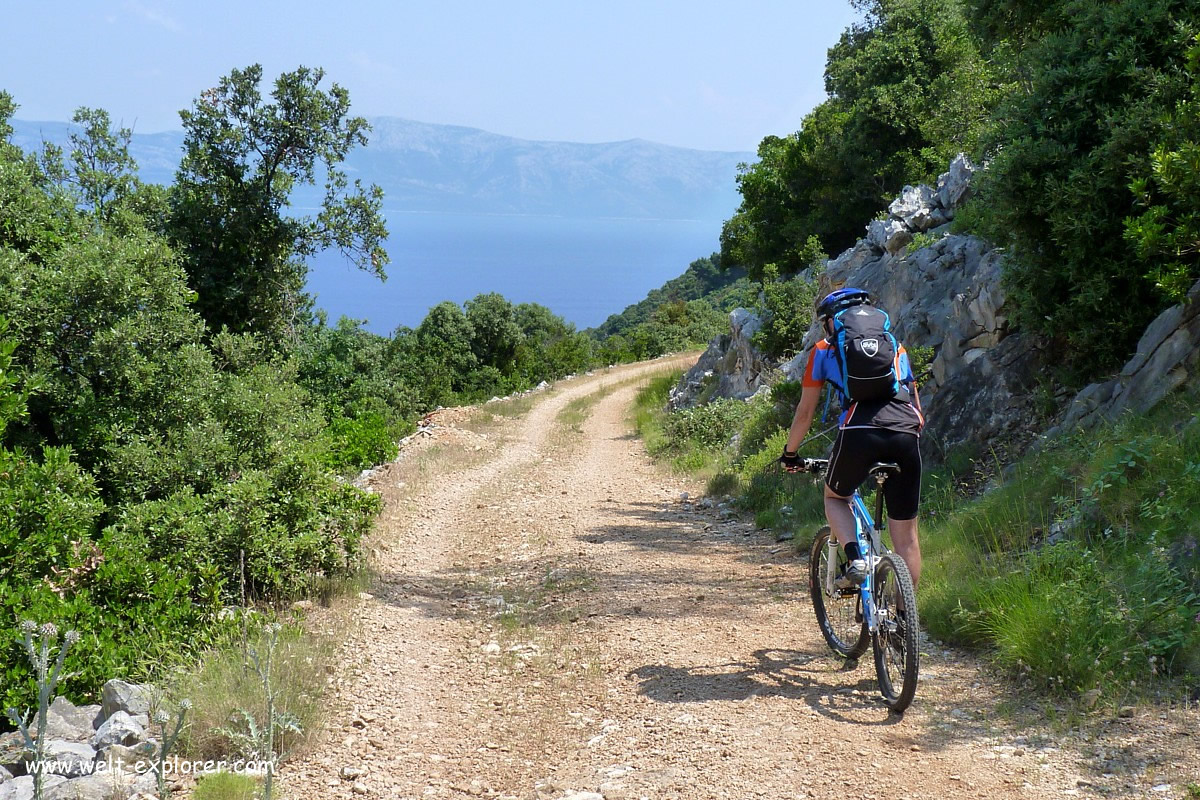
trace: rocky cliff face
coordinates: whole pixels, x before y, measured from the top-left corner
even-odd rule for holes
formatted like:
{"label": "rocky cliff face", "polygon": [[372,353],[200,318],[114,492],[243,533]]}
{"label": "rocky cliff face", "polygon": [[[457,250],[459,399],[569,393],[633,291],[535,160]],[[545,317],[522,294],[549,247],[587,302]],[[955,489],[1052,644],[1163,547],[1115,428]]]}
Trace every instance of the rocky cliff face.
{"label": "rocky cliff face", "polygon": [[[979,238],[949,234],[946,225],[970,194],[971,164],[961,155],[934,186],[907,187],[889,208],[888,218],[871,222],[863,239],[827,264],[818,277],[819,295],[847,284],[867,289],[892,317],[898,337],[910,348],[931,347],[934,353],[928,375],[922,376],[921,395],[929,422],[925,433],[935,457],[964,442],[982,445],[1025,429],[1031,417],[1030,397],[1038,355],[1032,342],[1010,332],[1000,277],[1003,255]],[[756,330],[759,322],[743,309],[738,309],[732,335],[714,340],[696,367],[685,376],[671,398],[674,408],[696,403],[702,389],[717,383],[710,396],[747,397],[762,388],[772,367],[753,349],[746,331]],[[810,348],[823,333],[815,323],[806,336],[800,356],[777,366],[788,379],[799,380]],[[926,246],[913,248],[915,236],[924,234]]]}
{"label": "rocky cliff face", "polygon": [[1149,325],[1140,340],[1134,355],[1115,378],[1088,386],[1075,397],[1059,424],[1047,433],[1051,436],[1061,431],[1076,428],[1091,428],[1100,423],[1115,420],[1125,412],[1142,413],[1148,411],[1172,392],[1188,383],[1195,383],[1200,372],[1200,280],[1190,290],[1184,302],[1166,310]]}
{"label": "rocky cliff face", "polygon": [[745,398],[754,395],[768,385],[770,373],[777,367],[755,347],[751,340],[763,324],[757,315],[741,307],[730,313],[731,334],[715,337],[693,367],[684,376],[679,384],[671,391],[668,404],[672,410],[691,407],[712,398],[725,397]]}

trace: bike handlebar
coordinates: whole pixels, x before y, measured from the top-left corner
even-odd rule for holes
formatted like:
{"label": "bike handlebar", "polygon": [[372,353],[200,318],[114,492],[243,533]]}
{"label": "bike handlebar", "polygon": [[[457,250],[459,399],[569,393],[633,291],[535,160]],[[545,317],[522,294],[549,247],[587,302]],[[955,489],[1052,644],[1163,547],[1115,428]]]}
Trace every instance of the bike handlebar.
{"label": "bike handlebar", "polygon": [[800,466],[796,469],[789,469],[788,472],[801,473],[807,473],[820,474],[828,467],[829,459],[806,458],[800,459]]}

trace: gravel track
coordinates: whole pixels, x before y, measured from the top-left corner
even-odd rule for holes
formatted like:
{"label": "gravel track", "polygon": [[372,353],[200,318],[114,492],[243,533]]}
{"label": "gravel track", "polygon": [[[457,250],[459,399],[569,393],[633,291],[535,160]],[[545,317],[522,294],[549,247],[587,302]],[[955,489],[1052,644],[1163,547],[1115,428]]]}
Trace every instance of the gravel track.
{"label": "gravel track", "polygon": [[[523,415],[489,431],[482,450],[462,446],[466,461],[418,481],[406,456],[376,474],[372,484],[387,503],[375,539],[377,581],[346,638],[323,732],[306,754],[285,764],[280,781],[289,798],[588,798],[933,798],[1105,796],[1185,797],[1188,779],[1198,780],[1195,731],[1200,718],[1194,710],[1141,709],[1132,719],[1093,719],[1080,728],[1021,725],[1008,710],[1023,700],[971,659],[931,643],[924,652],[918,700],[904,716],[891,715],[879,700],[870,657],[849,670],[829,653],[815,625],[806,589],[807,560],[748,523],[680,500],[681,491],[696,497],[701,489],[651,463],[626,417],[638,385],[651,374],[686,363],[679,358],[623,367],[561,384]],[[580,424],[559,418],[574,400],[590,415]]]}

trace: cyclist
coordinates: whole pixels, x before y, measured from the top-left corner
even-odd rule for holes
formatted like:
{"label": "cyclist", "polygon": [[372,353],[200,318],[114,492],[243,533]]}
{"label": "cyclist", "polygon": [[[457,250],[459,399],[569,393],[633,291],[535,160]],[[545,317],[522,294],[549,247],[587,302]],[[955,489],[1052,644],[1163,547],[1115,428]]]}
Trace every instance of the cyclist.
{"label": "cyclist", "polygon": [[866,564],[858,547],[850,498],[867,476],[872,463],[895,462],[901,471],[888,479],[883,488],[889,519],[888,526],[894,546],[909,568],[915,588],[920,576],[921,564],[917,520],[922,464],[917,440],[924,423],[910,362],[902,345],[896,348],[895,371],[901,388],[893,398],[854,402],[843,379],[834,336],[834,316],[857,305],[873,303],[868,291],[845,287],[828,294],[817,307],[817,314],[829,338],[819,340],[810,352],[802,382],[802,392],[780,461],[785,470],[796,473],[802,466],[796,451],[809,431],[825,381],[830,383],[840,395],[843,409],[839,419],[839,433],[833,445],[825,478],[824,507],[828,524],[848,557],[846,571],[839,579],[840,589],[861,585],[866,578]]}

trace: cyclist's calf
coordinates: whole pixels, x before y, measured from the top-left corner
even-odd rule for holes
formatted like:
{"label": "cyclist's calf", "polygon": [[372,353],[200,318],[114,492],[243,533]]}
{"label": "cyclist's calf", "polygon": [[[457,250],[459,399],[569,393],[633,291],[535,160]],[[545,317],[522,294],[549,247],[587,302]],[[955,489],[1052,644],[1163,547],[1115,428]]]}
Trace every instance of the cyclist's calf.
{"label": "cyclist's calf", "polygon": [[851,506],[851,497],[844,497],[837,494],[825,483],[824,488],[824,509],[828,523],[839,544],[843,546],[855,541],[856,522]]}
{"label": "cyclist's calf", "polygon": [[914,589],[918,586],[921,570],[921,554],[918,535],[918,522],[916,517],[906,520],[888,519],[888,529],[896,552],[902,557],[908,568],[912,578]]}

